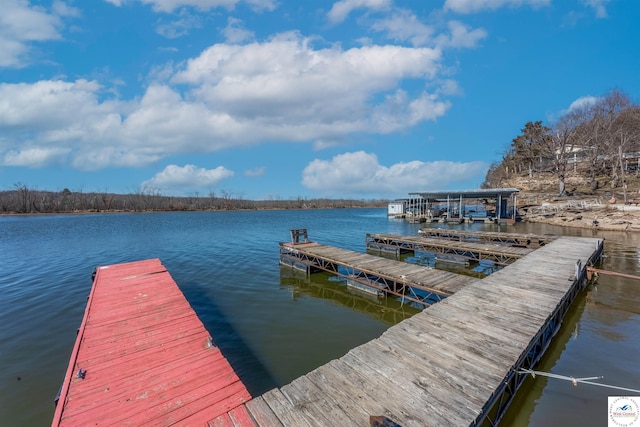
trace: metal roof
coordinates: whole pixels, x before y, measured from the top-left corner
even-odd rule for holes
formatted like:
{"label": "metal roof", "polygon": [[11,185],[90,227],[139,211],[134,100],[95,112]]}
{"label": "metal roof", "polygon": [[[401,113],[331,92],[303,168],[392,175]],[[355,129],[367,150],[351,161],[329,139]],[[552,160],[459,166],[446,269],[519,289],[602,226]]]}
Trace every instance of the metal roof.
{"label": "metal roof", "polygon": [[496,198],[499,196],[511,196],[511,195],[519,192],[520,190],[516,188],[494,188],[492,189],[455,190],[439,191],[415,192],[408,193],[411,196],[420,196],[427,199],[445,199],[448,197],[453,197],[458,198],[462,196],[462,198]]}

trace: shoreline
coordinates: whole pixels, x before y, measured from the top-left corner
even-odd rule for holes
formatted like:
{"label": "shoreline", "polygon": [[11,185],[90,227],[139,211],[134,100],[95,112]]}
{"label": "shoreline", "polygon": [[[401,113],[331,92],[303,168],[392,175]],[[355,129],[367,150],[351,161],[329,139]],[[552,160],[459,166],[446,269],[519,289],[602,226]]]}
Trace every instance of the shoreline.
{"label": "shoreline", "polygon": [[[611,231],[640,232],[640,206],[636,205],[612,204],[607,204],[589,209],[566,209],[551,213],[537,214],[531,214],[528,210],[539,206],[530,206],[522,210],[527,211],[521,214],[522,222],[540,223],[577,228]],[[166,213],[175,212],[221,212],[244,211],[265,211],[310,210],[380,208],[384,207],[366,206],[353,206],[351,207],[293,207],[271,208],[243,208],[212,210],[162,210],[122,211],[118,210],[58,212],[34,212],[26,213],[4,212],[0,213],[0,217],[28,217],[74,215],[97,215]]]}
{"label": "shoreline", "polygon": [[599,207],[588,209],[571,209],[559,210],[558,212],[545,214],[526,214],[522,215],[523,221],[556,225],[567,227],[613,231],[637,232],[640,231],[640,206],[634,205],[612,204],[607,204]]}
{"label": "shoreline", "polygon": [[268,211],[307,210],[353,209],[386,209],[385,207],[379,206],[346,206],[344,207],[305,207],[257,208],[211,209],[189,210],[143,210],[139,211],[127,210],[107,210],[97,211],[93,210],[61,212],[30,212],[26,213],[8,212],[0,212],[0,217],[54,216],[61,215],[68,215],[123,214],[137,214],[160,213],[187,213],[210,212],[223,212],[246,211]]}

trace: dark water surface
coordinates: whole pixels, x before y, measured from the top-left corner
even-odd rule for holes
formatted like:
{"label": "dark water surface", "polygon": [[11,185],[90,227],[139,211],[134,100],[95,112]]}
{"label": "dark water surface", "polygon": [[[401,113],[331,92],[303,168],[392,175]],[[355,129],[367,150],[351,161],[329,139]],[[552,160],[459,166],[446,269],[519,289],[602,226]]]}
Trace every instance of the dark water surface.
{"label": "dark water surface", "polygon": [[[394,300],[380,301],[348,292],[342,284],[327,274],[314,274],[311,279],[279,266],[278,242],[289,240],[290,228],[308,228],[311,240],[356,251],[364,251],[366,233],[390,233],[414,235],[421,226],[387,218],[385,209],[341,209],[301,211],[260,211],[0,217],[0,426],[49,426],[54,412],[53,399],[61,384],[91,286],[91,274],[95,266],[160,257],[211,334],[253,395],[286,383],[376,337],[393,324],[418,312]],[[604,375],[603,383],[640,389],[640,282],[601,275],[597,285],[582,293],[566,318],[563,328],[542,363],[542,370],[579,377]],[[569,383],[539,377],[526,382],[503,425],[594,425],[606,425],[608,395],[621,395],[616,391],[584,385],[575,388]],[[606,257],[602,268],[640,275],[640,235],[598,232],[605,240]],[[592,236],[593,232],[530,224],[511,227],[477,224],[463,228]]]}

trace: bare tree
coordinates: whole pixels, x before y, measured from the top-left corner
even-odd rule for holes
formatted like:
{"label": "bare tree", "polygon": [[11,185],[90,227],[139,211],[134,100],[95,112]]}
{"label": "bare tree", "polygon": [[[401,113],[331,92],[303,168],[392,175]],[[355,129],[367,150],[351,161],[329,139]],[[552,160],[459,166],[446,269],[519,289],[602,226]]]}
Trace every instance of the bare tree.
{"label": "bare tree", "polygon": [[622,183],[624,203],[627,204],[627,184],[625,176],[625,171],[627,167],[625,160],[625,153],[630,150],[636,151],[635,155],[637,156],[637,150],[640,146],[640,106],[632,106],[621,112],[618,116],[615,125],[614,138],[615,144],[618,149],[618,164]]}
{"label": "bare tree", "polygon": [[576,130],[574,121],[575,117],[568,115],[560,119],[554,126],[552,134],[546,139],[548,150],[553,156],[552,161],[554,171],[558,179],[558,184],[559,196],[566,196],[566,188],[565,179],[569,157],[574,155]]}
{"label": "bare tree", "polygon": [[16,212],[23,213],[27,213],[31,212],[32,193],[28,186],[25,184],[19,182],[14,184],[15,193],[16,197]]}

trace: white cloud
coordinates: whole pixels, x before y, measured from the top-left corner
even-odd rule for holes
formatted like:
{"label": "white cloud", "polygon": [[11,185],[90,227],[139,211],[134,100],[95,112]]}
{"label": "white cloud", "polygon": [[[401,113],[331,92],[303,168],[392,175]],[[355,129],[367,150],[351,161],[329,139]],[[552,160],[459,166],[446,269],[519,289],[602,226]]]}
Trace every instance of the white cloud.
{"label": "white cloud", "polygon": [[339,145],[340,145],[340,140],[334,139],[318,139],[313,142],[313,150],[316,151],[321,151],[325,149]]}
{"label": "white cloud", "polygon": [[70,149],[56,147],[48,148],[39,147],[37,148],[25,148],[18,151],[12,150],[7,152],[3,157],[2,164],[8,166],[40,167],[49,164],[59,162],[69,153]]}
{"label": "white cloud", "polygon": [[471,48],[476,47],[479,41],[487,36],[487,32],[483,28],[471,29],[459,21],[452,20],[447,23],[448,33],[443,33],[435,36],[436,30],[434,26],[423,24],[413,12],[405,9],[395,9],[393,13],[388,17],[374,21],[371,28],[376,31],[385,32],[387,37],[395,41],[405,42],[408,41],[414,46],[424,46],[435,45],[438,49],[451,48]]}
{"label": "white cloud", "polygon": [[154,11],[170,13],[179,8],[184,7],[193,7],[203,11],[207,11],[219,7],[224,8],[229,10],[233,9],[239,0],[139,0],[143,3],[152,5]]}
{"label": "white cloud", "polygon": [[111,107],[106,103],[100,104],[97,97],[97,93],[100,89],[100,85],[96,82],[81,79],[74,82],[54,81],[47,80],[34,83],[26,83],[12,84],[0,83],[0,128],[42,131],[50,131],[71,126],[81,125],[83,120],[92,115],[107,113]]}
{"label": "white cloud", "polygon": [[567,111],[570,112],[595,105],[599,99],[598,97],[590,96],[584,96],[577,99],[571,103]]}
{"label": "white cloud", "polygon": [[30,5],[27,0],[2,0],[2,13],[0,13],[0,67],[9,67],[20,68],[27,65],[32,48],[33,43],[62,39],[60,32],[64,25],[61,17],[77,16],[80,12],[75,8],[71,7],[60,1],[55,1],[52,5],[52,12],[42,7]]}
{"label": "white cloud", "polygon": [[433,28],[422,23],[415,14],[410,11],[403,9],[398,9],[388,17],[375,21],[371,27],[376,31],[384,31],[390,39],[398,41],[410,41],[413,46],[423,46],[430,42],[434,32]]}
{"label": "white cloud", "polygon": [[25,65],[24,58],[29,50],[29,48],[27,44],[20,40],[10,39],[4,37],[0,35],[0,67],[14,67],[18,68]]}
{"label": "white cloud", "polygon": [[[175,68],[174,63],[170,61],[162,65],[156,66],[151,67],[150,71],[146,77],[147,81],[155,84],[164,83],[172,79],[175,72]],[[162,48],[162,50],[175,51],[170,48]]]}
{"label": "white cloud", "polygon": [[253,169],[247,170],[244,172],[245,176],[252,177],[256,177],[263,176],[266,172],[266,167],[262,166],[263,167],[257,167]]}
{"label": "white cloud", "polygon": [[185,69],[176,75],[174,82],[196,85],[192,95],[207,105],[223,110],[235,117],[299,128],[299,124],[304,124],[307,128],[302,139],[327,137],[324,126],[331,124],[340,133],[367,130],[372,125],[367,118],[375,106],[370,103],[375,96],[396,89],[403,79],[425,80],[436,75],[440,67],[441,54],[439,50],[426,48],[408,48],[397,46],[368,46],[344,51],[337,47],[315,50],[311,46],[311,41],[293,33],[280,35],[267,42],[236,46],[218,44],[207,49],[199,57],[189,61]]}
{"label": "white cloud", "polygon": [[144,190],[158,190],[162,193],[173,194],[184,194],[195,191],[209,190],[215,187],[223,180],[233,176],[234,172],[221,166],[214,169],[206,169],[190,164],[179,166],[171,164],[167,166],[160,172],[150,179],[143,182],[140,187]]}
{"label": "white cloud", "polygon": [[376,11],[387,10],[392,6],[392,0],[340,0],[333,4],[333,5],[327,16],[329,20],[334,23],[339,23],[345,20],[346,18],[353,10],[362,8],[376,10]]}
{"label": "white cloud", "polygon": [[546,118],[549,123],[555,123],[564,116],[573,113],[580,112],[589,108],[596,104],[600,99],[600,98],[588,95],[586,96],[580,97],[575,100],[570,104],[568,108],[559,110],[561,111],[547,113],[547,117]]}
{"label": "white cloud", "polygon": [[182,9],[178,15],[178,18],[166,23],[159,23],[156,27],[157,33],[169,39],[174,39],[188,34],[190,30],[202,27],[202,22],[199,16],[189,13],[186,9]]}
{"label": "white cloud", "polygon": [[[346,50],[336,47],[313,49],[310,40],[290,32],[266,42],[243,45],[217,44],[207,49],[199,56],[187,62],[177,73],[172,65],[154,71],[150,85],[142,97],[128,101],[106,98],[112,91],[94,81],[78,80],[74,82],[45,80],[33,83],[0,84],[0,134],[12,141],[12,150],[18,153],[26,149],[48,150],[53,147],[67,154],[64,158],[74,167],[85,170],[115,167],[148,165],[172,154],[203,153],[271,141],[315,143],[317,149],[347,140],[353,135],[397,132],[444,115],[450,104],[438,96],[447,93],[450,82],[438,80],[441,56],[438,49],[375,45]],[[0,159],[13,162],[15,153],[6,158],[9,148],[0,148]],[[399,88],[408,80],[418,83],[411,92]],[[42,165],[46,160],[32,158],[34,167]],[[427,84],[434,88],[432,93],[423,89]],[[21,162],[28,162],[29,156],[23,156]]]}
{"label": "white cloud", "polygon": [[524,6],[529,6],[536,8],[550,5],[552,0],[446,0],[444,7],[444,9],[463,14],[473,13],[485,10],[495,10],[504,7],[509,7],[514,8]]}
{"label": "white cloud", "polygon": [[608,14],[607,13],[606,7],[610,0],[582,0],[582,3],[587,6],[593,8],[596,14],[596,17],[601,19],[603,18],[607,18]]}
{"label": "white cloud", "polygon": [[449,79],[446,79],[439,82],[440,87],[439,90],[441,94],[448,95],[459,95],[463,94],[463,90],[460,87],[457,81]]}
{"label": "white cloud", "polygon": [[278,4],[278,0],[246,0],[247,3],[255,12],[272,11],[276,9]]}
{"label": "white cloud", "polygon": [[52,2],[52,10],[54,14],[61,17],[65,16],[72,17],[76,17],[80,16],[80,11],[78,8],[70,6],[62,1],[56,1]]}
{"label": "white cloud", "polygon": [[222,34],[225,36],[226,42],[231,44],[235,44],[249,40],[254,38],[254,33],[248,30],[241,25],[242,21],[233,17],[229,17],[227,22],[227,26],[222,30]]}
{"label": "white cloud", "polygon": [[129,1],[140,1],[141,3],[151,5],[154,11],[158,12],[171,13],[175,10],[184,7],[190,7],[198,9],[202,11],[208,11],[215,8],[223,8],[231,11],[238,3],[245,2],[256,12],[269,11],[273,11],[278,3],[274,0],[104,0],[118,7]]}
{"label": "white cloud", "polygon": [[394,94],[390,95],[386,98],[385,102],[376,107],[373,113],[373,123],[376,131],[385,134],[401,130],[409,127],[426,120],[434,120],[438,117],[443,115],[450,106],[449,102],[439,101],[436,95],[431,95],[425,92],[419,97],[413,100],[409,100],[407,94],[402,90],[397,90]]}
{"label": "white cloud", "polygon": [[380,164],[375,154],[360,151],[338,155],[329,160],[314,159],[303,171],[302,183],[305,187],[324,193],[346,195],[367,194],[385,196],[392,196],[413,191],[420,191],[444,189],[453,183],[483,177],[489,166],[482,162],[467,162],[435,161],[431,162],[413,161],[405,163],[398,163],[388,167]]}
{"label": "white cloud", "polygon": [[481,28],[470,30],[470,28],[458,21],[453,20],[448,22],[448,26],[450,33],[449,35],[443,35],[438,38],[437,45],[443,48],[447,47],[460,48],[471,48],[476,47],[479,41],[487,37],[487,32]]}

